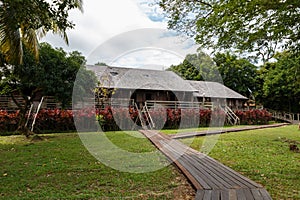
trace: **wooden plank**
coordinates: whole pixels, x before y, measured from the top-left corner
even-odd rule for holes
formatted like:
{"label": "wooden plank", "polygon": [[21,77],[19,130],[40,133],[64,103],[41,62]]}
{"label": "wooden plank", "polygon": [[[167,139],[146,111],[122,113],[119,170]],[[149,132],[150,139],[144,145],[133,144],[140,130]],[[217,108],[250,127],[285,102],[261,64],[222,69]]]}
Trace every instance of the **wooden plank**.
{"label": "wooden plank", "polygon": [[221,198],[219,199],[224,200],[229,200],[229,190],[221,190],[220,192]]}
{"label": "wooden plank", "polygon": [[217,186],[213,188],[220,189],[230,188],[232,186],[225,181],[220,176],[217,171],[215,171],[211,168],[207,166],[206,167],[203,163],[199,163],[197,160],[190,156],[189,159],[191,161],[187,161],[194,165],[196,169],[206,177],[206,180],[209,180],[215,184]]}
{"label": "wooden plank", "polygon": [[262,186],[261,185],[254,182],[246,177],[243,176],[237,172],[219,162],[211,158],[206,155],[199,152],[195,150],[190,148],[188,153],[195,154],[196,157],[199,157],[199,159],[202,163],[203,162],[212,164],[209,166],[214,167],[219,170],[224,176],[229,175],[231,180],[236,181],[236,183],[241,185],[243,187],[248,188],[246,187],[255,188],[262,188]]}
{"label": "wooden plank", "polygon": [[260,189],[251,189],[251,191],[252,195],[255,200],[263,199],[263,198],[259,190]]}
{"label": "wooden plank", "polygon": [[265,189],[262,188],[260,189],[259,190],[264,200],[272,200],[271,196],[269,194]]}
{"label": "wooden plank", "polygon": [[239,179],[244,184],[248,187],[251,188],[264,188],[261,185],[240,174],[232,169],[224,165],[209,157],[205,157],[205,160],[212,163],[218,163],[218,166],[223,168],[223,169],[228,171],[228,175],[229,174],[237,179]]}
{"label": "wooden plank", "polygon": [[290,124],[288,123],[281,123],[279,124],[266,125],[256,126],[248,126],[244,127],[234,128],[220,130],[216,130],[198,131],[192,132],[180,133],[171,135],[169,136],[173,139],[180,139],[193,137],[210,135],[217,134],[221,134],[233,132],[237,132],[251,130],[261,129],[278,127]]}
{"label": "wooden plank", "polygon": [[247,200],[243,190],[242,189],[238,189],[236,190],[237,200]]}
{"label": "wooden plank", "polygon": [[216,170],[219,170],[220,176],[221,176],[225,177],[229,179],[231,184],[232,184],[231,188],[235,189],[240,188],[248,188],[246,187],[252,188],[256,188],[256,186],[254,186],[251,184],[250,184],[242,178],[241,179],[241,175],[235,172],[230,171],[226,168],[219,164],[214,162],[210,163],[211,160],[204,159],[204,163],[205,161],[210,164],[209,166],[213,168],[216,168]]}
{"label": "wooden plank", "polygon": [[193,168],[184,162],[181,162],[181,160],[176,161],[176,163],[177,163],[185,168],[183,171],[183,173],[189,177],[193,177],[191,181],[193,185],[194,185],[196,189],[204,189],[209,190],[207,189],[212,189],[212,184],[211,184],[204,179],[198,174],[196,174]]}
{"label": "wooden plank", "polygon": [[195,197],[195,200],[202,200],[204,196],[205,192],[205,190],[197,190]]}
{"label": "wooden plank", "polygon": [[212,176],[216,179],[227,189],[234,188],[234,189],[239,188],[243,186],[242,184],[236,181],[229,175],[228,176],[228,172],[221,169],[217,164],[213,165],[210,163],[205,161],[204,159],[198,158],[199,159],[195,159],[196,164],[203,167],[207,172],[212,174]]}
{"label": "wooden plank", "polygon": [[156,131],[143,130],[142,132],[164,155],[176,165],[191,182],[197,191],[195,199],[216,200],[214,199],[229,200],[271,200],[271,198],[267,191],[260,185],[245,177],[228,167],[209,157],[199,152],[188,147],[180,142],[173,139],[163,134]]}
{"label": "wooden plank", "polygon": [[212,197],[212,190],[205,190],[205,194],[204,195],[203,200],[213,200]]}
{"label": "wooden plank", "polygon": [[214,200],[219,200],[220,198],[220,190],[213,190],[212,193],[211,199]]}
{"label": "wooden plank", "polygon": [[218,189],[221,187],[219,186],[217,181],[210,178],[209,174],[208,174],[198,169],[192,164],[191,165],[191,161],[184,155],[181,159],[183,159],[183,162],[189,163],[187,164],[189,165],[192,172],[192,174],[193,174],[198,177],[202,180],[206,182],[206,184],[208,184],[211,189]]}
{"label": "wooden plank", "polygon": [[[195,172],[189,172],[195,176],[197,176],[197,171],[200,170],[201,177],[205,178],[206,182],[210,184],[208,185],[216,189],[224,189],[225,185],[228,187],[230,187],[230,185],[229,185],[225,182],[212,171],[210,170],[205,166],[196,166],[198,163],[196,161],[192,160],[189,160],[192,158],[186,157],[185,156],[186,162],[190,163],[189,164],[189,168],[193,171],[195,170]],[[171,148],[170,151],[173,151]],[[172,148],[174,147],[169,147]],[[175,149],[174,151],[176,151]],[[202,169],[202,173],[201,171]],[[202,184],[203,186],[203,183]]]}
{"label": "wooden plank", "polygon": [[243,191],[247,200],[254,200],[254,198],[252,194],[250,189],[243,189]]}
{"label": "wooden plank", "polygon": [[236,174],[233,174],[226,169],[228,168],[224,168],[221,163],[220,163],[216,161],[208,160],[204,158],[198,158],[199,161],[197,162],[202,163],[206,163],[206,166],[215,170],[218,172],[220,177],[224,177],[224,180],[225,178],[227,182],[231,184],[231,187],[229,188],[234,188],[234,189],[242,187],[247,187],[247,185],[242,183],[244,182],[240,180],[239,181],[240,177]]}
{"label": "wooden plank", "polygon": [[[166,151],[166,149],[170,152],[172,152],[169,154],[173,154],[175,157],[179,158],[178,161],[187,168],[188,168],[190,173],[196,178],[203,187],[203,188],[208,189],[215,188],[219,188],[218,183],[219,182],[209,180],[210,177],[206,176],[208,175],[207,173],[203,173],[197,169],[197,166],[195,166],[193,161],[191,161],[190,157],[185,155],[186,154],[182,155],[182,156],[177,153],[178,146],[168,146],[170,143],[164,145],[164,151]],[[179,151],[180,153],[180,150]],[[177,154],[179,155],[176,155]]]}
{"label": "wooden plank", "polygon": [[229,192],[229,200],[237,200],[237,196],[236,191],[235,189],[230,189]]}
{"label": "wooden plank", "polygon": [[[226,183],[220,178],[211,171],[207,170],[205,166],[199,165],[196,160],[195,160],[189,155],[184,154],[184,155],[181,156],[179,160],[183,159],[183,163],[187,163],[189,167],[189,169],[191,169],[190,173],[198,177],[197,180],[200,179],[205,180],[208,185],[212,188],[216,189],[220,189],[224,188],[224,184],[227,184],[227,186],[231,186]],[[174,147],[170,147],[170,152],[171,151],[176,152],[176,150],[172,149]],[[199,173],[200,177],[198,175]],[[223,184],[220,183],[223,182]],[[202,184],[203,186],[203,183]]]}
{"label": "wooden plank", "polygon": [[173,151],[169,149],[167,150],[165,145],[164,149],[164,153],[166,153],[183,172],[185,175],[189,177],[194,177],[190,179],[193,185],[194,185],[196,189],[203,189],[201,188],[208,189],[212,189],[211,185],[208,184],[206,180],[205,180],[196,173],[193,166],[188,164],[187,162],[181,160],[183,159],[180,155],[176,155],[176,152],[171,152]]}
{"label": "wooden plank", "polygon": [[186,164],[178,162],[179,161],[175,158],[174,157],[171,152],[166,151],[158,140],[159,136],[155,135],[148,131],[140,131],[147,137],[148,137],[151,142],[159,149],[160,149],[163,154],[172,160],[183,173],[191,182],[194,187],[198,190],[199,189],[203,189],[203,188],[207,189],[211,189],[206,183],[205,181],[201,182],[204,184],[202,185],[200,185],[198,180],[189,172],[189,168]]}

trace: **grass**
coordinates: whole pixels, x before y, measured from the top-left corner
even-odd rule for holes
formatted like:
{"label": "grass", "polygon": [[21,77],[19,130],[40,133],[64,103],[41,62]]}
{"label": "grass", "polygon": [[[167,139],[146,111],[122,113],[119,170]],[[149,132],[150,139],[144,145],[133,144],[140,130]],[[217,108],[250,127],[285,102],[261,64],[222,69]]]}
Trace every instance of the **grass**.
{"label": "grass", "polygon": [[[77,134],[51,134],[41,136],[45,140],[32,142],[21,136],[6,136],[0,137],[0,199],[186,199],[193,198],[194,191],[184,178],[175,167],[169,166],[153,172],[143,173],[131,173],[118,171],[104,165],[92,156],[85,148]],[[274,199],[300,199],[300,153],[289,151],[289,143],[295,143],[300,144],[300,133],[297,126],[285,126],[285,127],[221,134],[217,143],[209,155],[253,180],[264,185]],[[130,132],[126,134],[122,132],[109,132],[105,134],[112,143],[127,151],[138,153],[154,151],[154,146],[137,132]],[[199,151],[206,136],[180,140],[186,143],[191,143],[191,147]],[[175,130],[163,130],[167,133],[173,134]],[[93,136],[101,133],[87,133]]]}
{"label": "grass", "polygon": [[[253,180],[264,185],[268,192],[269,192],[273,199],[294,199],[292,200],[300,199],[300,152],[296,152],[290,151],[289,146],[290,143],[296,143],[300,148],[300,132],[297,126],[290,125],[283,127],[257,130],[223,134],[219,137],[218,142],[209,154],[212,157]],[[194,139],[183,139],[182,142],[190,144],[191,142],[191,147],[197,150],[200,150],[205,138],[203,137],[199,137]]]}
{"label": "grass", "polygon": [[[166,199],[183,198],[187,199],[189,195],[192,196],[194,191],[181,174],[172,165],[153,172],[143,173],[130,173],[118,171],[104,165],[96,159],[86,150],[77,134],[68,134],[54,134],[41,136],[45,140],[32,142],[21,136],[6,136],[0,137],[0,163],[1,167],[0,176],[0,199],[113,199]],[[136,152],[143,146],[143,152],[153,151],[156,148],[145,138],[135,137],[119,132],[110,132],[106,133],[107,137],[117,145],[129,151]],[[136,136],[138,133],[131,132]]]}

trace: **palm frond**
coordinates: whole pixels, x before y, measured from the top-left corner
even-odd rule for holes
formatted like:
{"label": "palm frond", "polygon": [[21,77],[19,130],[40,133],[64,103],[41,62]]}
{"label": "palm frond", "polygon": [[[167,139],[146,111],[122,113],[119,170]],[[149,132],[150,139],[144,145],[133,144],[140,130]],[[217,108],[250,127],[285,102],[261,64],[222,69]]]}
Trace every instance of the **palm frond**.
{"label": "palm frond", "polygon": [[22,30],[22,41],[28,50],[32,52],[37,60],[38,60],[39,56],[39,44],[36,31],[33,29],[31,28],[27,29],[25,28],[20,30]]}
{"label": "palm frond", "polygon": [[6,60],[11,63],[18,63],[18,64],[22,63],[23,51],[22,41],[21,37],[21,33],[19,28],[16,24],[15,16],[16,14],[14,10],[10,8],[3,5],[2,4],[0,11],[0,48],[1,52],[4,54]]}
{"label": "palm frond", "polygon": [[74,0],[73,5],[74,3],[75,8],[79,9],[82,13],[83,11],[83,1],[81,0]]}

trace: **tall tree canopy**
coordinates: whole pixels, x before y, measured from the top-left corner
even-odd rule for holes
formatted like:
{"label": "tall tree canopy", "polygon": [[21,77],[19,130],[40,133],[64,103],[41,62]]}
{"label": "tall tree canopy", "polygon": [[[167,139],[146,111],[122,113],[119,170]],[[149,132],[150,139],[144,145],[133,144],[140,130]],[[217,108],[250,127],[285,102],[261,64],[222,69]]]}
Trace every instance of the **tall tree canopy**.
{"label": "tall tree canopy", "polygon": [[187,80],[209,81],[218,81],[218,75],[215,70],[216,70],[216,68],[215,64],[209,55],[208,55],[203,52],[199,51],[198,53],[194,54],[188,54],[185,58],[183,62],[178,65],[172,65],[168,70],[172,71],[176,73],[183,78]]}
{"label": "tall tree canopy", "polygon": [[221,76],[223,80],[224,85],[249,98],[253,98],[253,97],[258,90],[257,83],[258,74],[257,71],[257,67],[249,62],[247,59],[239,58],[237,56],[227,53],[217,53],[213,59],[217,65],[217,69]]}
{"label": "tall tree canopy", "polygon": [[68,44],[66,30],[74,27],[74,24],[68,20],[68,12],[72,9],[77,8],[82,10],[82,0],[0,0],[0,49],[6,61],[12,64],[21,64],[23,60],[24,45],[29,50],[34,53],[36,58],[38,58],[38,39],[44,36],[47,32],[51,31],[63,37]]}
{"label": "tall tree canopy", "polygon": [[247,59],[239,58],[235,55],[228,53],[216,53],[213,59],[208,55],[202,52],[198,52],[197,54],[191,54],[187,55],[183,62],[178,65],[173,65],[168,69],[176,73],[182,77],[187,80],[210,81],[215,81],[219,82],[243,95],[251,98],[257,93],[260,87],[257,86],[258,77],[257,68],[256,66],[250,63]]}
{"label": "tall tree canopy", "polygon": [[265,107],[270,108],[276,110],[292,112],[298,113],[300,108],[300,55],[292,55],[286,51],[275,56],[277,62],[270,63],[266,63],[260,70],[262,86],[262,92],[257,96],[259,101],[262,102]]}
{"label": "tall tree canopy", "polygon": [[80,78],[85,84],[83,90],[93,88],[96,86],[96,77],[92,71],[86,70],[84,66],[86,62],[85,58],[79,52],[75,51],[67,54],[63,49],[55,49],[46,43],[42,43],[40,46],[39,62],[36,61],[32,53],[25,49],[24,56],[24,60],[23,64],[17,65],[12,65],[6,64],[1,68],[0,73],[1,80],[0,81],[0,94],[10,95],[14,99],[15,95],[21,95],[24,100],[25,104],[19,104],[15,101],[20,110],[21,117],[19,129],[24,132],[25,127],[24,118],[33,100],[40,100],[41,96],[53,96],[62,103],[62,106],[66,106],[71,103],[74,83],[78,70],[81,69]]}
{"label": "tall tree canopy", "polygon": [[296,0],[229,0],[199,0],[201,1],[187,0],[178,1],[170,0],[159,0],[160,7],[164,10],[169,20],[168,23],[169,28],[185,33],[194,38],[202,47],[211,47],[215,49],[233,49],[248,53],[255,53],[261,57],[265,62],[274,56],[276,50],[280,49],[294,49],[298,50],[300,47],[300,28],[300,1]]}

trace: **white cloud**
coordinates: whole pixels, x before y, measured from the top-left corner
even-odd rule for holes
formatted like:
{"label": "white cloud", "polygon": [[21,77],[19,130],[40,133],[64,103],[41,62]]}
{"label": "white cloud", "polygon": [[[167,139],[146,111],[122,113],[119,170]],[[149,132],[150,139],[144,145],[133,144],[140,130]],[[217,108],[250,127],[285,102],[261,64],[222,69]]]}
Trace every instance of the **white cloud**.
{"label": "white cloud", "polygon": [[92,64],[98,62],[104,62],[111,65],[117,65],[130,67],[130,66],[134,67],[139,66],[143,67],[151,64],[156,65],[160,65],[164,66],[164,68],[168,67],[172,64],[177,64],[184,59],[185,55],[189,53],[193,53],[197,51],[197,46],[193,46],[189,44],[189,40],[182,38],[178,36],[173,36],[173,34],[168,35],[166,29],[159,29],[149,28],[147,29],[139,29],[123,33],[111,38],[101,45],[91,53],[88,59]]}
{"label": "white cloud", "polygon": [[174,52],[163,50],[165,49],[145,48],[143,49],[139,49],[135,51],[129,52],[119,57],[110,64],[113,66],[130,67],[137,68],[152,69],[159,70],[163,70],[167,68],[172,64],[179,64],[184,58]]}
{"label": "white cloud", "polygon": [[159,5],[155,3],[155,0],[146,0],[148,1],[142,0],[135,0],[140,8],[147,16],[151,21],[158,22],[165,22],[166,20],[162,10],[159,6]]}
{"label": "white cloud", "polygon": [[[132,50],[136,48],[149,47],[162,47],[167,50],[178,52],[182,55],[194,48],[193,45],[187,43],[183,40],[176,38],[176,33],[172,32],[164,32],[163,36],[160,32],[153,34],[153,30],[148,34],[144,34],[143,37],[134,35],[130,36],[127,33],[134,30],[145,28],[155,28],[166,29],[166,23],[158,6],[153,6],[149,5],[154,1],[136,0],[112,0],[108,1],[98,0],[83,0],[84,14],[76,10],[70,12],[70,19],[76,25],[74,29],[68,31],[69,43],[68,47],[59,36],[55,36],[48,34],[43,40],[51,44],[56,47],[62,47],[67,51],[79,50],[87,58],[89,64],[93,64],[99,61],[105,61],[109,63],[115,58],[124,53]],[[128,62],[128,65],[137,66],[138,64],[149,63],[149,58],[152,57],[153,52],[147,51],[150,55],[145,55],[145,52],[138,57],[136,53],[129,55],[133,58],[122,59],[122,63],[117,63],[123,66]],[[178,59],[172,58],[165,53],[161,53],[159,61],[164,65],[168,65],[173,62],[178,63]],[[106,52],[102,52],[98,57],[95,54],[99,48],[103,51],[104,45]],[[182,48],[182,52],[177,49]],[[168,63],[163,60],[169,60]]]}

